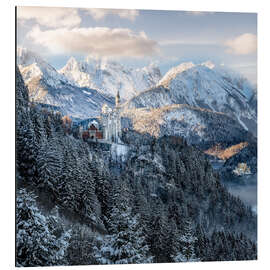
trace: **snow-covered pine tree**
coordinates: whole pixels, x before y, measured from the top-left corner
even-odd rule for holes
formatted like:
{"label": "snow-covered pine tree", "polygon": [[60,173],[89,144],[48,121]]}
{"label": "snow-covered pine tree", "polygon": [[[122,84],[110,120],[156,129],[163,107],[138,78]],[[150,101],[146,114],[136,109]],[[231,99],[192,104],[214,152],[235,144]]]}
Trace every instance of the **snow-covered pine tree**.
{"label": "snow-covered pine tree", "polygon": [[[28,114],[23,114],[21,120],[20,125],[17,126],[16,143],[17,153],[16,159],[17,169],[25,185],[30,183],[35,179],[36,172],[36,155],[38,147],[35,136],[33,125],[30,119]],[[19,182],[17,183],[20,185],[23,183]]]}
{"label": "snow-covered pine tree", "polygon": [[84,265],[97,264],[97,262],[94,256],[95,254],[93,248],[100,245],[98,237],[86,226],[82,226],[81,224],[74,224],[76,225],[72,225],[72,235],[68,249],[67,260],[68,258],[69,265]]}
{"label": "snow-covered pine tree", "polygon": [[81,211],[84,216],[91,219],[92,222],[97,222],[100,211],[100,207],[95,191],[96,184],[90,170],[89,171],[90,165],[89,154],[87,148],[84,147],[84,145],[79,145],[79,152],[76,158],[76,162],[80,172],[77,179],[79,188],[78,192],[81,205],[82,208]]}
{"label": "snow-covered pine tree", "polygon": [[194,235],[192,226],[192,222],[190,219],[186,219],[183,233],[179,238],[180,245],[180,250],[177,251],[172,257],[175,262],[196,262],[201,260],[195,256],[195,243],[197,239]]}
{"label": "snow-covered pine tree", "polygon": [[44,187],[54,194],[57,194],[58,192],[57,186],[61,176],[63,167],[63,159],[62,152],[57,139],[52,137],[49,141],[44,140],[42,144],[37,156],[37,161],[39,177],[39,187]]}
{"label": "snow-covered pine tree", "polygon": [[112,210],[110,215],[110,219],[111,235],[106,236],[100,248],[96,250],[96,258],[99,263],[104,264],[118,264],[141,263],[152,263],[153,257],[149,253],[149,248],[145,241],[143,232],[142,227],[139,222],[139,217],[132,215],[132,210],[126,197],[128,193],[125,184],[119,186],[117,191],[114,194],[114,201]]}
{"label": "snow-covered pine tree", "polygon": [[59,207],[55,206],[50,213],[50,214],[47,218],[47,222],[49,230],[57,239],[57,243],[60,248],[59,249],[55,254],[56,265],[66,265],[68,264],[67,255],[67,250],[69,246],[70,239],[72,235],[72,230],[64,225],[64,223],[59,214]]}
{"label": "snow-covered pine tree", "polygon": [[44,125],[44,117],[43,113],[40,112],[35,105],[31,104],[30,108],[29,106],[29,111],[31,120],[35,134],[36,140],[39,145],[47,138],[45,138],[46,136]]}
{"label": "snow-covered pine tree", "polygon": [[47,218],[41,213],[37,207],[34,194],[33,193],[29,193],[24,189],[19,189],[17,193],[16,223],[16,266],[39,266],[62,265],[64,264],[65,253],[68,243],[69,236],[67,232],[61,237],[57,238],[49,229]]}
{"label": "snow-covered pine tree", "polygon": [[118,226],[119,232],[106,236],[100,248],[96,250],[96,259],[99,263],[104,264],[119,264],[142,263],[149,263],[153,262],[153,257],[149,253],[149,248],[145,241],[144,235],[141,227],[138,221],[138,216],[131,216],[131,209],[126,212],[119,213],[118,211],[114,211],[113,215],[117,214],[119,223]]}
{"label": "snow-covered pine tree", "polygon": [[98,199],[99,203],[100,203],[101,213],[100,217],[106,228],[109,229],[107,225],[110,210],[112,206],[112,195],[111,197],[112,184],[109,180],[108,182],[109,177],[109,173],[105,170],[103,170],[103,173],[98,172],[97,167],[97,163],[92,161],[89,165],[90,171],[95,183],[95,193]]}
{"label": "snow-covered pine tree", "polygon": [[66,208],[71,209],[75,209],[79,206],[76,202],[77,179],[79,174],[79,172],[75,158],[74,153],[76,151],[75,144],[74,144],[72,139],[67,137],[63,137],[61,141],[63,157],[63,166],[61,175],[61,179],[58,184],[58,190],[61,191],[61,204]]}
{"label": "snow-covered pine tree", "polygon": [[154,257],[154,262],[161,263],[167,262],[167,255],[165,251],[166,251],[168,244],[167,239],[168,241],[167,235],[168,237],[168,221],[166,213],[164,209],[164,206],[162,202],[158,197],[154,197],[150,202],[151,206],[151,216],[148,224],[148,228],[146,236],[147,242],[150,248],[151,253]]}

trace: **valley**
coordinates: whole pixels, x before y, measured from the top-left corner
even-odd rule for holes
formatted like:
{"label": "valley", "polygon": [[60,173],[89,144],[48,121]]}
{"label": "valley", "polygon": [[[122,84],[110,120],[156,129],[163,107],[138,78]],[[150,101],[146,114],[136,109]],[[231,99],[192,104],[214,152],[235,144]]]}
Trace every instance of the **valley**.
{"label": "valley", "polygon": [[[32,229],[43,228],[55,249],[65,255],[56,260],[58,265],[101,264],[108,259],[106,249],[114,250],[120,240],[123,254],[131,244],[141,256],[139,260],[127,255],[123,257],[123,263],[136,262],[173,262],[179,248],[184,248],[179,238],[187,228],[196,236],[193,256],[203,261],[257,259],[257,182],[256,93],[252,86],[241,76],[217,67],[211,62],[199,64],[185,63],[175,67],[162,77],[158,67],[151,66],[140,69],[131,69],[117,63],[89,57],[84,62],[71,58],[62,69],[57,70],[36,55],[26,49],[19,51],[16,85],[17,93],[16,103],[18,114],[17,130],[18,204],[18,217],[23,227],[29,222]],[[24,246],[24,230],[20,229],[18,237],[19,248]],[[25,221],[27,206],[31,211],[29,220]],[[109,263],[118,263],[118,259],[113,254]],[[21,256],[18,264],[28,265]],[[57,237],[52,228],[58,228]],[[208,248],[201,248],[206,242]],[[216,241],[221,242],[217,248]],[[248,248],[241,249],[242,244]],[[79,244],[80,250],[75,249]]]}

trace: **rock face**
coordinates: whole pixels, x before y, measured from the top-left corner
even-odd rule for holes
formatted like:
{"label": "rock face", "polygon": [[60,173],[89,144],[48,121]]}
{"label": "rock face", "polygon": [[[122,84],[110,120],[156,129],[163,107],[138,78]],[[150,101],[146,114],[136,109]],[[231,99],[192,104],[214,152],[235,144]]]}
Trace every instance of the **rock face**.
{"label": "rock face", "polygon": [[250,131],[256,135],[256,100],[253,98],[255,91],[248,81],[240,76],[221,68],[216,68],[212,63],[208,62],[199,65],[195,65],[191,63],[184,63],[170,70],[160,81],[157,86],[134,97],[125,105],[128,109],[145,107],[150,108],[158,108],[164,106],[175,104],[186,104],[194,107],[208,109],[217,112],[221,112],[226,114],[237,120],[243,128]]}
{"label": "rock face", "polygon": [[59,70],[60,73],[65,75],[69,80],[74,82],[78,87],[86,87],[96,89],[105,94],[115,96],[118,91],[123,99],[127,100],[139,93],[156,85],[161,78],[161,74],[159,68],[153,64],[146,67],[134,69],[132,68],[127,68],[119,63],[105,59],[96,57],[88,56],[85,61],[78,62],[75,58],[71,57],[65,66]]}
{"label": "rock face", "polygon": [[62,114],[82,119],[92,117],[99,116],[101,108],[104,103],[114,106],[114,98],[110,96],[102,94],[96,90],[84,87],[79,87],[60,73],[40,57],[32,52],[25,49],[18,49],[18,57],[17,61],[24,80],[28,88],[29,96],[30,100],[39,103],[50,105],[57,108]]}

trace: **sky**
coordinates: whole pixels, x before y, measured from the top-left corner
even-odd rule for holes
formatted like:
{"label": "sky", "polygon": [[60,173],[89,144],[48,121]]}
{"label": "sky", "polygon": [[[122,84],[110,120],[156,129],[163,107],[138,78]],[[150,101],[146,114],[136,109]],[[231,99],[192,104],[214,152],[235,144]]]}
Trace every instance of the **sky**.
{"label": "sky", "polygon": [[72,55],[79,60],[83,60],[89,54],[114,60],[131,67],[142,67],[151,63],[157,63],[163,75],[172,67],[184,62],[202,63],[209,60],[215,63],[224,65],[241,73],[255,84],[257,80],[257,13],[236,13],[151,10],[83,9],[79,8],[17,7],[17,42],[18,46],[27,48],[39,54],[53,66],[57,69],[62,68]]}

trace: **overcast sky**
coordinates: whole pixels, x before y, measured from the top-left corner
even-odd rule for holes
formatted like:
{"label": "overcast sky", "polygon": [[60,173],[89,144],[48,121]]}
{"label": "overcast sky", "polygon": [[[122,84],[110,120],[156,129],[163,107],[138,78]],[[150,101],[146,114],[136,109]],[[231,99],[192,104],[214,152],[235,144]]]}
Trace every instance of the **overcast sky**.
{"label": "overcast sky", "polygon": [[28,48],[41,55],[51,64],[58,69],[64,66],[70,56],[74,56],[80,60],[84,58],[89,54],[105,57],[119,61],[127,65],[140,67],[155,62],[159,65],[163,74],[170,68],[183,62],[190,61],[197,63],[210,60],[218,64],[223,64],[242,73],[255,83],[257,75],[257,15],[253,13],[230,13],[170,11],[132,10],[97,9],[54,8],[36,7],[18,7],[17,14],[17,37],[18,45]]}

